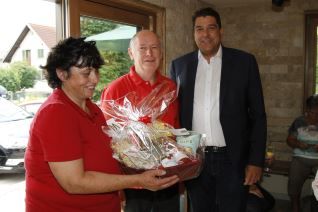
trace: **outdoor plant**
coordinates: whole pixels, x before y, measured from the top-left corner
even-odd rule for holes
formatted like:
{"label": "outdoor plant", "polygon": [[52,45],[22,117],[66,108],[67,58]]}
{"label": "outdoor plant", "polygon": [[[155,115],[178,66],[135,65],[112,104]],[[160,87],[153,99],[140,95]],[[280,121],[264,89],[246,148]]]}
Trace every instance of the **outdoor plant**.
{"label": "outdoor plant", "polygon": [[9,68],[1,68],[0,71],[0,85],[4,86],[8,91],[16,92],[22,89],[34,87],[35,81],[40,75],[38,70],[24,62],[14,62],[7,67]]}

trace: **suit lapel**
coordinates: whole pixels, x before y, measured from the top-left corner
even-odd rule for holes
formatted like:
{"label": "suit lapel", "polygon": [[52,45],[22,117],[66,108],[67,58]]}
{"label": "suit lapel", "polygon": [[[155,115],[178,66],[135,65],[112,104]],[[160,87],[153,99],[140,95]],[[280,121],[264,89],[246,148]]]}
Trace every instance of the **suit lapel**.
{"label": "suit lapel", "polygon": [[198,51],[195,51],[191,56],[188,61],[186,69],[185,82],[185,88],[183,96],[184,102],[188,103],[184,106],[184,116],[186,117],[187,121],[187,129],[192,129],[193,108],[194,95],[195,81],[198,63]]}
{"label": "suit lapel", "polygon": [[221,114],[223,106],[224,99],[226,92],[228,88],[228,82],[230,81],[229,79],[232,65],[231,64],[231,55],[227,48],[226,48],[222,46],[222,62],[221,73],[220,92],[220,114]]}
{"label": "suit lapel", "polygon": [[194,94],[194,90],[196,74],[197,70],[198,62],[198,52],[196,51],[191,58],[191,61],[189,61],[188,66],[187,77],[186,82],[187,80],[187,93],[191,95],[189,96],[192,96],[192,100],[193,100]]}

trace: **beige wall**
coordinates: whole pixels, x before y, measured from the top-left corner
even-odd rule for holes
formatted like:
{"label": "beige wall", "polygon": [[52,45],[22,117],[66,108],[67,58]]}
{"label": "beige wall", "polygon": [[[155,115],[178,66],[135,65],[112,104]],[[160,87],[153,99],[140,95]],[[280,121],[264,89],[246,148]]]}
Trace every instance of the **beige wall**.
{"label": "beige wall", "polygon": [[[293,120],[302,113],[303,104],[304,84],[304,13],[308,10],[318,10],[318,0],[293,0],[280,11],[273,10],[271,2],[260,4],[252,4],[239,7],[216,8],[220,13],[224,30],[223,44],[228,47],[238,48],[252,53],[256,56],[259,66],[262,80],[265,99],[266,110],[268,118],[268,136],[275,148],[277,159],[286,160],[290,160],[291,154],[291,149],[286,145],[285,141],[287,134],[287,129]],[[207,5],[197,0],[144,0],[150,3],[166,8],[166,56],[168,65],[173,58],[186,53],[194,49],[193,41],[191,17],[195,10]]]}
{"label": "beige wall", "polygon": [[192,16],[195,10],[208,5],[198,0],[143,0],[143,1],[165,8],[166,12],[166,72],[168,72],[168,68],[171,60],[188,52],[193,51],[195,47],[193,39],[192,26]]}
{"label": "beige wall", "polygon": [[224,45],[245,50],[254,54],[258,60],[262,80],[265,99],[265,103],[268,120],[268,137],[277,151],[276,158],[284,160],[291,160],[291,150],[285,143],[288,128],[293,120],[302,113],[304,93],[304,60],[305,50],[304,33],[305,11],[312,10],[318,10],[318,0],[293,0],[280,11],[273,11],[271,1],[267,3],[246,6],[238,8],[218,8],[222,18],[225,33],[223,41]]}

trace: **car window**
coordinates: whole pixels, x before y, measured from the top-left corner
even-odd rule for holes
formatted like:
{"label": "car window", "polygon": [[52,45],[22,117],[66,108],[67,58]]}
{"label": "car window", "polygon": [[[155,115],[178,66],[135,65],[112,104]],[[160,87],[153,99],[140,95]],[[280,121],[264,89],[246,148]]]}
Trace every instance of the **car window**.
{"label": "car window", "polygon": [[14,121],[29,118],[33,117],[32,116],[32,115],[13,103],[5,99],[1,98],[0,99],[0,122],[3,122]]}
{"label": "car window", "polygon": [[22,108],[26,111],[32,114],[35,114],[38,110],[42,104],[42,102],[35,102],[31,103],[23,103],[19,105]]}

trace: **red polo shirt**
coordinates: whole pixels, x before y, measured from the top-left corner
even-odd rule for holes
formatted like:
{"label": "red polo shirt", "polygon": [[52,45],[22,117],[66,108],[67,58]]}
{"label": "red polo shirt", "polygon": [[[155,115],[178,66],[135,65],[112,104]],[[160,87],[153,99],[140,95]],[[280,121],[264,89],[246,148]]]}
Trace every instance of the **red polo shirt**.
{"label": "red polo shirt", "polygon": [[[101,97],[101,102],[104,100],[115,100],[121,98],[129,93],[134,91],[141,100],[146,96],[155,88],[160,84],[167,81],[167,86],[169,86],[169,91],[176,90],[176,86],[174,82],[170,79],[162,75],[157,71],[156,81],[154,85],[151,85],[149,81],[145,81],[136,73],[134,65],[132,66],[129,73],[122,76],[110,83],[103,91]],[[171,125],[175,128],[179,128],[178,113],[178,101],[176,100],[169,105],[167,110],[159,117],[160,120]]]}
{"label": "red polo shirt", "polygon": [[55,89],[53,93],[41,107],[35,117],[31,125],[29,141],[25,157],[26,175],[26,211],[38,212],[63,211],[73,212],[80,211],[109,211],[120,212],[120,200],[117,192],[112,192],[99,194],[75,195],[70,194],[64,191],[55,178],[49,167],[48,162],[69,161],[82,158],[85,171],[86,170],[115,174],[120,173],[117,161],[112,156],[112,151],[110,145],[110,138],[102,132],[101,126],[105,124],[105,119],[99,108],[88,99],[86,103],[91,112],[91,116],[87,114],[68,98],[61,89]]}

